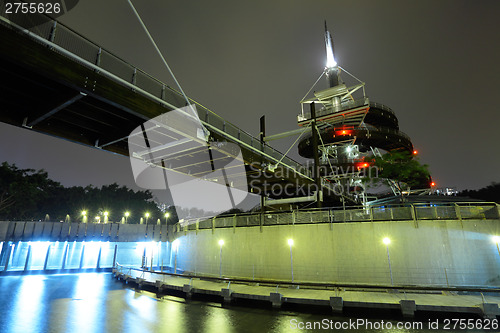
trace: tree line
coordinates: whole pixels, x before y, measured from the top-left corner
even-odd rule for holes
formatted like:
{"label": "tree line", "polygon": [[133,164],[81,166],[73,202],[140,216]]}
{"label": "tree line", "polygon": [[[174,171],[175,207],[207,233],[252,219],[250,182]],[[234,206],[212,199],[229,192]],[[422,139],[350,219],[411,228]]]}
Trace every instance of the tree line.
{"label": "tree line", "polygon": [[463,196],[471,198],[476,199],[492,202],[500,203],[500,183],[494,182],[489,185],[483,188],[476,190],[464,190],[458,193],[459,196]]}
{"label": "tree line", "polygon": [[169,209],[162,211],[154,201],[151,191],[135,191],[124,186],[120,186],[115,183],[98,187],[90,185],[83,187],[79,186],[65,187],[58,182],[51,180],[45,170],[21,169],[14,164],[3,162],[0,167],[0,220],[45,220],[47,213],[52,221],[66,221],[68,214],[72,222],[83,221],[85,212],[86,219],[90,222],[95,221],[97,216],[103,222],[105,218],[112,222],[120,222],[128,211],[127,223],[140,223],[141,218],[146,219],[146,212],[149,223],[156,223],[159,218],[162,224],[166,223],[165,213],[169,213],[168,223],[173,224],[177,222],[175,209]]}

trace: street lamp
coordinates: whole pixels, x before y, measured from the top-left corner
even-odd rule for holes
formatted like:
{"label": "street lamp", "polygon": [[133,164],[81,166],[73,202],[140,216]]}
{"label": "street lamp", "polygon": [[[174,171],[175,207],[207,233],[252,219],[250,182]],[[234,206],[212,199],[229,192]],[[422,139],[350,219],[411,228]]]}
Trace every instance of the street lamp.
{"label": "street lamp", "polygon": [[165,216],[166,220],[166,224],[168,224],[168,219],[170,215],[170,213],[166,212],[164,216]]}
{"label": "street lamp", "polygon": [[108,221],[109,212],[107,211],[106,211],[102,214],[104,214],[104,223],[107,223]]}
{"label": "street lamp", "polygon": [[145,213],[146,220],[146,224],[147,226],[149,216],[151,215],[147,212],[148,213]]}
{"label": "street lamp", "polygon": [[383,242],[386,246],[387,251],[388,261],[390,273],[391,282],[391,286],[393,286],[393,281],[392,270],[390,258],[389,249],[389,245],[391,241],[388,237],[385,237],[383,240]]}
{"label": "street lamp", "polygon": [[124,216],[125,214],[125,223],[127,223],[128,218],[130,215],[131,214],[127,211],[128,212],[125,212]]}
{"label": "street lamp", "polygon": [[293,265],[293,260],[292,247],[294,243],[293,239],[288,239],[288,245],[290,246],[290,250],[291,266],[291,271],[292,283],[294,282]]}
{"label": "street lamp", "polygon": [[218,241],[219,247],[220,245],[219,262],[219,277],[222,278],[222,247],[224,244],[224,239],[223,241],[222,239]]}
{"label": "street lamp", "polygon": [[87,211],[84,210],[81,212],[82,218],[83,223],[87,223]]}

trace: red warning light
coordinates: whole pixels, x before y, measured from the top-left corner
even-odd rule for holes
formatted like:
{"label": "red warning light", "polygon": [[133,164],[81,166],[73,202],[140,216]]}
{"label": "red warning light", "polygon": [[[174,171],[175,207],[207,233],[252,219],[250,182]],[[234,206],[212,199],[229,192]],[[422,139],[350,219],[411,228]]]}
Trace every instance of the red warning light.
{"label": "red warning light", "polygon": [[434,187],[436,185],[435,182],[431,182],[430,186],[431,184],[431,187]]}
{"label": "red warning light", "polygon": [[343,130],[336,130],[334,133],[335,136],[342,136],[351,135],[352,130],[341,129]]}
{"label": "red warning light", "polygon": [[418,153],[417,149],[416,151],[415,149],[413,152],[413,155],[417,155]]}
{"label": "red warning light", "polygon": [[358,169],[365,168],[369,167],[369,163],[365,163],[367,162],[363,163],[356,164],[358,165],[356,166]]}

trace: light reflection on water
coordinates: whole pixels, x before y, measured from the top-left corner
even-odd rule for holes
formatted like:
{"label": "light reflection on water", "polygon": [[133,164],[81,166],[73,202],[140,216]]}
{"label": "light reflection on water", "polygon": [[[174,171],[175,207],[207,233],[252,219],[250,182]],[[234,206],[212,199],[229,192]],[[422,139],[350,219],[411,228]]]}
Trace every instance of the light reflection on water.
{"label": "light reflection on water", "polygon": [[[241,307],[223,307],[217,303],[190,301],[168,295],[159,301],[154,294],[146,292],[136,292],[116,280],[108,273],[83,273],[77,274],[10,276],[0,277],[0,332],[23,332],[128,332],[132,333],[153,332],[173,332],[177,333],[192,332],[224,333],[235,332],[308,332],[309,330],[292,329],[290,321],[294,319],[303,322],[320,321],[325,318],[340,320],[346,319],[320,314],[310,314]],[[369,330],[365,332],[410,332],[406,330]],[[437,332],[427,330],[411,331],[412,332]]]}

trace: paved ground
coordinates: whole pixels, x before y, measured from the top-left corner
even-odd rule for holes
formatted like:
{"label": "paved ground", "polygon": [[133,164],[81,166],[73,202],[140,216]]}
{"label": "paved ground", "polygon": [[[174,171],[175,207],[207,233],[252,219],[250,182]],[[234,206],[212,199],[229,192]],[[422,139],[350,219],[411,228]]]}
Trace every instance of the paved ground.
{"label": "paved ground", "polygon": [[343,308],[374,308],[401,309],[403,315],[410,317],[414,315],[415,311],[427,311],[453,313],[473,314],[488,318],[494,318],[500,315],[498,305],[500,301],[498,294],[491,294],[484,296],[478,292],[473,295],[461,295],[456,292],[422,291],[388,290],[381,289],[369,290],[338,289],[334,290],[322,290],[305,288],[295,289],[288,286],[266,286],[237,283],[218,282],[195,279],[130,270],[122,270],[118,276],[123,279],[135,282],[140,285],[149,285],[163,290],[168,289],[183,290],[188,298],[193,294],[204,294],[219,295],[223,297],[225,301],[229,302],[233,299],[257,299],[272,302],[274,307],[280,307],[282,303],[314,304],[319,305],[331,306],[334,311],[341,312]]}

